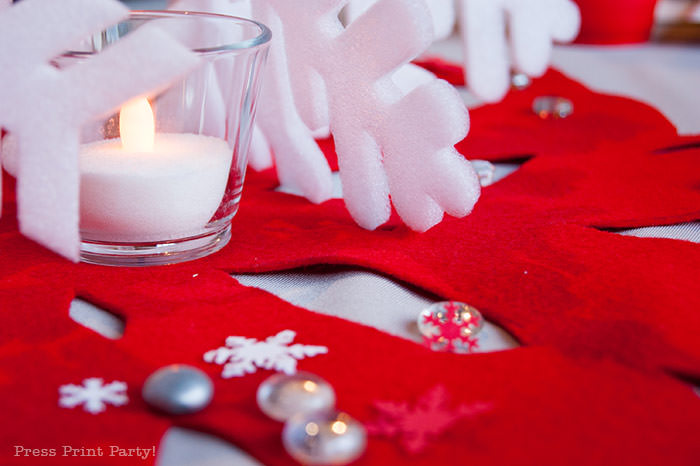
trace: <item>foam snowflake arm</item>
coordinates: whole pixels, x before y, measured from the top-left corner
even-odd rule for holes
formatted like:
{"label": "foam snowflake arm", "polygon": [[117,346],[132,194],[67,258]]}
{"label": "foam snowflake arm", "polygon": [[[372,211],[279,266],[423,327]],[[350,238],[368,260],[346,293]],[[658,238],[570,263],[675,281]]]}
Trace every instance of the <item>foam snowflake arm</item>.
{"label": "foam snowflake arm", "polygon": [[[190,10],[214,13],[248,18],[252,18],[251,5],[249,0],[176,0],[169,2],[168,9],[173,10],[181,10],[186,11]],[[248,159],[249,165],[255,170],[260,171],[269,168],[273,166],[273,157],[269,142],[257,123],[253,126],[253,130]],[[230,75],[230,70],[217,69],[217,79],[225,81]],[[201,35],[207,33],[215,25],[208,25],[208,31],[199,31]]]}
{"label": "foam snowflake arm", "polygon": [[[284,0],[256,0],[254,4],[267,5],[282,19],[291,73],[310,66],[317,70],[326,83],[330,110],[330,126],[335,140],[345,203],[351,215],[364,228],[373,229],[387,221],[390,215],[390,193],[402,218],[411,228],[423,231],[437,223],[445,211],[461,217],[470,211],[478,195],[478,182],[468,163],[453,150],[452,145],[464,137],[467,127],[466,110],[457,94],[445,89],[446,83],[438,84],[434,80],[405,97],[392,79],[392,73],[426,49],[433,37],[429,10],[424,0],[379,0],[345,29],[339,28],[334,16],[348,0],[314,0],[300,16],[298,6]],[[298,100],[303,98],[304,89],[293,89]],[[309,41],[323,46],[307,47]]]}
{"label": "foam snowflake arm", "polygon": [[304,95],[303,99],[295,99],[296,108],[301,119],[310,130],[315,131],[322,129],[327,128],[329,124],[328,103],[327,91],[324,80],[314,69],[309,66],[305,66],[298,71],[289,75],[292,87],[295,91],[295,95]]}
{"label": "foam snowflake arm", "polygon": [[[414,90],[391,109],[390,124],[396,128],[403,128],[401,132],[387,130],[388,140],[385,149],[385,165],[393,203],[398,213],[408,226],[417,231],[425,231],[439,222],[445,212],[453,216],[462,217],[470,213],[480,194],[480,187],[478,177],[468,161],[452,147],[468,133],[469,121],[468,114],[457,91],[444,81],[435,80]],[[431,121],[431,131],[424,131],[424,121]]]}
{"label": "foam snowflake arm", "polygon": [[540,76],[546,71],[552,52],[553,41],[568,41],[573,40],[578,31],[580,18],[577,7],[568,0],[538,0],[537,6],[530,2],[515,2],[511,0],[508,5],[510,43],[515,69],[531,76]]}
{"label": "foam snowflake arm", "polygon": [[[455,15],[454,0],[426,0],[433,22],[433,27],[435,36],[435,40],[443,39],[449,36],[454,27],[456,18]],[[351,0],[346,9],[346,21],[352,21],[357,18],[370,8],[378,0]]]}
{"label": "foam snowflake arm", "polygon": [[480,97],[487,101],[497,101],[503,97],[509,86],[509,67],[505,17],[501,5],[501,0],[462,0],[461,17],[462,38],[464,47],[466,81],[470,89]]}
{"label": "foam snowflake arm", "polygon": [[[52,128],[46,128],[43,138],[29,138],[25,136],[22,142],[22,155],[19,159],[19,171],[21,178],[18,184],[18,199],[20,204],[19,219],[21,231],[27,236],[73,260],[77,260],[79,239],[77,214],[79,177],[75,160],[79,151],[79,136],[63,123],[77,128],[92,116],[106,113],[133,96],[135,91],[147,92],[157,90],[157,86],[188,69],[196,63],[196,59],[160,31],[143,29],[131,35],[80,66],[74,66],[62,72],[59,95],[55,95],[55,103],[61,105],[56,114],[47,108],[42,116],[54,122]],[[61,206],[72,206],[70,215],[65,215],[65,208],[56,209],[56,199],[47,198],[44,194],[48,185],[65,201]],[[72,174],[64,177],[51,176],[50,166],[61,167],[56,172]],[[61,118],[74,118],[70,120],[57,123]],[[126,80],[124,76],[139,77]],[[32,121],[28,114],[24,121]],[[53,156],[46,160],[47,153]],[[134,59],[125,60],[128,55]],[[150,66],[143,66],[147,60]],[[104,92],[105,87],[111,91]]]}
{"label": "foam snowflake arm", "polygon": [[[138,89],[143,93],[156,94],[169,84],[163,77],[168,76],[175,77],[182,76],[184,72],[193,68],[199,63],[196,56],[186,52],[168,35],[155,28],[142,27],[99,54],[89,61],[91,66],[71,67],[64,72],[67,81],[72,84],[66,93],[68,100],[78,103],[79,110],[78,119],[84,120],[94,115],[102,114],[117,108],[124,102],[134,96],[135,88],[134,80],[125,80],[123,76],[137,76]],[[142,60],[125,60],[124,56],[141,57],[149,57],[149,66],[144,68]],[[85,91],[94,89],[95,94],[106,88],[110,91],[103,94],[101,99],[88,98],[94,93]],[[114,69],[119,69],[120,73],[115,73]]]}
{"label": "foam snowflake arm", "polygon": [[293,88],[305,89],[306,97],[300,100],[294,100],[298,114],[309,130],[312,137],[316,139],[324,139],[330,136],[330,124],[328,100],[326,87],[323,79],[317,71],[308,66],[302,73],[290,73],[290,78]]}
{"label": "foam snowflake arm", "polygon": [[[478,178],[468,162],[454,150],[453,145],[465,137],[468,131],[468,114],[458,93],[447,83],[433,79],[414,90],[389,107],[386,117],[378,129],[371,132],[383,153],[383,167],[392,201],[402,219],[411,229],[425,231],[440,221],[444,212],[460,217],[470,212],[479,195]],[[383,60],[376,60],[369,76],[378,77],[392,71],[424,50],[432,39],[432,25],[423,19],[428,15],[425,3],[384,0],[377,3],[350,25],[342,38],[348,44],[363,43],[359,37],[372,37],[371,31],[377,27],[376,21],[380,18],[392,18],[387,32],[391,37],[402,33],[414,39],[396,47],[388,36],[379,41],[393,46],[392,51],[382,49],[374,50]],[[346,196],[346,203],[351,213],[367,205],[350,196]],[[391,85],[384,83],[384,98],[403,94],[391,81]],[[348,51],[346,55],[357,61],[363,60]],[[426,120],[431,123],[428,130],[425,125]],[[343,180],[345,189],[346,176]]]}
{"label": "foam snowflake arm", "polygon": [[273,166],[273,155],[268,141],[258,123],[256,123],[253,128],[253,133],[251,139],[249,154],[249,164],[254,170],[259,171],[269,168]]}
{"label": "foam snowflake arm", "polygon": [[338,163],[344,198],[346,207],[354,220],[362,227],[369,230],[373,230],[387,221],[391,213],[391,207],[389,199],[389,185],[381,162],[382,154],[381,149],[374,138],[360,128],[346,126],[342,123],[337,123],[333,130],[336,150],[339,156]]}
{"label": "foam snowflake arm", "polygon": [[331,198],[332,188],[331,172],[325,157],[317,145],[311,133],[297,111],[289,76],[289,68],[285,54],[283,37],[279,33],[282,29],[281,21],[272,9],[263,2],[256,1],[253,5],[253,13],[257,19],[270,26],[275,37],[271,45],[267,68],[267,72],[260,98],[257,121],[275,155],[277,169],[281,184],[298,190],[309,200],[317,204]]}
{"label": "foam snowflake arm", "polygon": [[[345,94],[345,90],[336,88],[329,89],[331,108],[331,129],[335,138],[345,202],[352,217],[364,228],[373,229],[387,221],[391,212],[389,200],[390,185],[382,160],[382,152],[386,153],[386,147],[377,127],[381,122],[374,123],[374,113],[381,113],[388,102],[401,100],[402,93],[387,76],[424,50],[432,39],[432,25],[424,19],[430,16],[425,3],[419,1],[381,0],[349,25],[347,29],[334,40],[334,54],[348,64],[345,73],[350,91],[350,98]],[[402,37],[401,47],[396,46],[396,37]]]}
{"label": "foam snowflake arm", "polygon": [[[554,41],[564,42],[572,40],[578,32],[580,21],[580,15],[577,7],[569,0],[462,0],[461,23],[465,54],[465,72],[469,87],[482,98],[488,101],[496,101],[503,97],[509,88],[511,64],[508,57],[513,57],[513,68],[532,76],[539,76],[545,71],[549,62]],[[507,25],[511,39],[507,38]]]}
{"label": "foam snowflake arm", "polygon": [[[52,0],[27,0],[8,9],[1,8],[0,28],[3,45],[31,44],[31,47],[22,47],[22,58],[25,63],[35,63],[54,57],[64,51],[68,44],[73,45],[97,29],[105,27],[118,21],[128,13],[128,9],[117,2],[82,0],[63,0],[59,2]],[[38,28],[53,21],[70,23],[70,27],[52,28]],[[28,26],[23,28],[12,27],[18,23]],[[39,40],[34,36],[38,33],[42,35]],[[75,11],[81,12],[78,16]]]}
{"label": "foam snowflake arm", "polygon": [[[77,164],[77,134],[68,132],[58,127],[65,118],[60,112],[63,102],[48,103],[54,111],[59,110],[59,115],[52,114],[37,102],[26,102],[31,98],[30,93],[43,96],[53,90],[49,84],[43,89],[31,89],[32,78],[38,75],[50,80],[58,74],[46,62],[96,29],[117,21],[129,11],[117,2],[92,2],[85,0],[68,0],[61,2],[46,0],[31,0],[0,10],[0,63],[5,65],[0,67],[0,102],[4,103],[0,111],[0,125],[13,132],[26,131],[21,150],[27,155],[19,162],[22,177],[18,181],[18,200],[20,228],[25,235],[74,260],[78,258],[78,173],[70,167]],[[70,27],[45,27],[52,22],[70,24]],[[16,55],[16,44],[30,44],[22,48],[21,55]],[[64,176],[51,176],[52,172],[68,173]],[[47,191],[52,193],[54,199],[46,195]],[[35,37],[37,31],[45,36]],[[41,138],[30,133],[37,131]],[[55,156],[47,158],[47,153]],[[44,110],[44,114],[36,115]]]}
{"label": "foam snowflake arm", "polygon": [[[335,42],[340,48],[339,52],[347,62],[363,65],[362,74],[376,80],[389,74],[427,49],[434,38],[434,33],[431,22],[424,20],[431,15],[424,1],[388,0],[380,0],[369,8],[365,13],[351,23]],[[401,47],[397,47],[396,37],[402,37]]]}
{"label": "foam snowflake arm", "polygon": [[[79,257],[79,181],[78,160],[80,127],[91,117],[106,113],[128,98],[153,91],[156,84],[162,84],[190,69],[196,58],[173,40],[154,31],[140,30],[114,45],[102,54],[66,69],[56,69],[48,61],[93,31],[101,29],[120,20],[129,12],[115,0],[68,0],[61,2],[46,0],[26,0],[0,13],[0,63],[7,65],[0,67],[0,98],[4,105],[0,110],[0,121],[18,140],[19,153],[18,170],[18,217],[22,233],[69,259],[77,261]],[[15,45],[30,43],[17,55]],[[29,37],[37,31],[44,35]],[[154,58],[161,68],[154,66]],[[110,86],[106,92],[105,83]]]}
{"label": "foam snowflake arm", "polygon": [[[326,29],[342,30],[342,26],[338,18],[338,14],[342,6],[348,0],[331,0],[319,3],[313,2],[305,2],[303,6],[304,24],[293,27],[288,23],[283,24],[274,22],[271,17],[277,19],[281,13],[285,16],[298,14],[300,10],[298,3],[286,1],[266,0],[253,0],[253,7],[256,18],[267,21],[272,25],[274,41],[279,51],[281,48],[286,57],[296,54],[296,50],[287,46],[287,39],[295,34],[289,34],[289,29],[304,30],[308,31],[313,29],[307,26],[309,17],[321,21]],[[311,131],[326,130],[329,124],[327,92],[323,78],[315,68],[308,61],[285,60],[288,70],[284,75],[291,85],[294,93],[294,102],[298,116]]]}

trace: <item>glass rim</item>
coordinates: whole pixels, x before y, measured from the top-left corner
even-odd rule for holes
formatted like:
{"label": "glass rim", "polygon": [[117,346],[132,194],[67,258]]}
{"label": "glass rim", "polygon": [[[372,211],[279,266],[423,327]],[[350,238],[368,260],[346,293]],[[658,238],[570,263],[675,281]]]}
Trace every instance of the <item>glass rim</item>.
{"label": "glass rim", "polygon": [[[127,19],[153,19],[173,17],[171,18],[178,18],[195,17],[224,20],[235,20],[236,23],[245,23],[255,26],[261,31],[257,36],[250,39],[209,47],[192,48],[191,51],[200,55],[213,54],[230,51],[235,51],[250,50],[262,47],[270,43],[272,36],[271,30],[264,24],[254,20],[230,15],[192,11],[166,10],[131,10]],[[99,53],[98,51],[68,51],[63,54],[65,56],[83,57],[95,55]]]}

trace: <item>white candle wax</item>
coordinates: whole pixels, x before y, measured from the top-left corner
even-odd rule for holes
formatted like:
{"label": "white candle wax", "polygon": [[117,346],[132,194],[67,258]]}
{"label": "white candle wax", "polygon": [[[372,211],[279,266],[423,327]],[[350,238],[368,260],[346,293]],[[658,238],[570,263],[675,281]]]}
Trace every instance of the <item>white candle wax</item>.
{"label": "white candle wax", "polygon": [[198,234],[211,219],[222,201],[227,184],[232,160],[232,150],[224,140],[195,134],[156,134],[153,151],[135,152],[124,149],[120,139],[107,140],[84,145],[81,149],[80,158],[81,183],[80,196],[81,231],[89,238],[95,240],[132,242],[161,240]]}

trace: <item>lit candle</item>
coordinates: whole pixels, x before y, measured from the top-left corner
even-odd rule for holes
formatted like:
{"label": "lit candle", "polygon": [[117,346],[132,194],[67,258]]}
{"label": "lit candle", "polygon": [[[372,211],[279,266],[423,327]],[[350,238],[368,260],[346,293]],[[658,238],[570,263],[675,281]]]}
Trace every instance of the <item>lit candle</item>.
{"label": "lit candle", "polygon": [[194,134],[156,134],[152,109],[146,99],[137,99],[125,105],[120,114],[120,138],[86,144],[81,148],[80,159],[81,183],[80,201],[81,231],[92,240],[134,242],[166,239],[198,234],[216,212],[223,198],[227,184],[233,155],[228,143],[222,139]]}

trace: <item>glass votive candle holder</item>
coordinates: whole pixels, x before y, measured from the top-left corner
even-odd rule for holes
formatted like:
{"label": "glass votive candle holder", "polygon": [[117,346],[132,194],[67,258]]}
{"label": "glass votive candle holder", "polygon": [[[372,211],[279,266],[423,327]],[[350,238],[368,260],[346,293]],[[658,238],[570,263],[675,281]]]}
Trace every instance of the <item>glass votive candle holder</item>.
{"label": "glass votive candle holder", "polygon": [[57,66],[74,66],[140,27],[153,24],[168,32],[197,55],[201,62],[196,69],[155,96],[131,100],[118,112],[93,121],[83,128],[80,158],[80,212],[81,260],[90,263],[119,266],[142,266],[171,264],[200,258],[224,247],[231,237],[231,222],[238,209],[243,187],[257,99],[271,34],[267,27],[257,22],[228,16],[191,12],[151,11],[134,11],[127,20],[87,39],[76,49],[57,58]]}

